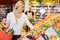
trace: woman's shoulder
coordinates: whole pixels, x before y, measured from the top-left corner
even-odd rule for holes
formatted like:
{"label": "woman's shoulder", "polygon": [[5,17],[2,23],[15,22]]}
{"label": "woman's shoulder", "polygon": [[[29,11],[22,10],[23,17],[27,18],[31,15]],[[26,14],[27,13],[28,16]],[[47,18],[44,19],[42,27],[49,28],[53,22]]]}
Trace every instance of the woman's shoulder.
{"label": "woman's shoulder", "polygon": [[26,16],[26,14],[24,13],[21,14],[24,16]]}
{"label": "woman's shoulder", "polygon": [[11,12],[6,15],[8,16],[13,15],[14,12]]}

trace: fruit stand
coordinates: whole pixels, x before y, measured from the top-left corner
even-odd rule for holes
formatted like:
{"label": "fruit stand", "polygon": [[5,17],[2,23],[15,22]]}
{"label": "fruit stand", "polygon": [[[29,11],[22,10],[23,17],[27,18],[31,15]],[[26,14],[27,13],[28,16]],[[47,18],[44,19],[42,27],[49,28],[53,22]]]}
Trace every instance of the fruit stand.
{"label": "fruit stand", "polygon": [[[38,31],[38,32],[35,32],[35,31],[28,29],[28,33],[26,32],[26,27],[28,25],[24,24],[23,29],[21,30],[21,37],[19,38],[19,40],[44,40],[45,39],[45,40],[60,40],[60,0],[30,0],[29,1],[28,0],[26,1],[24,0],[26,2],[25,5],[26,8],[25,8],[26,10],[25,11],[28,11],[27,9],[29,9],[28,6],[31,6],[32,7],[32,10],[34,12],[34,16],[32,17],[31,13],[28,13],[28,15],[27,16],[30,22],[34,25],[34,27],[36,29],[36,31]],[[0,40],[12,40],[12,33],[13,33],[13,29],[10,29],[6,32],[6,28],[3,27],[3,25],[2,26],[0,21]],[[0,1],[2,5],[3,5],[1,8],[3,13],[3,11],[9,11],[10,12],[10,9],[11,11],[14,11],[12,10],[15,4],[18,0],[13,0],[13,3],[11,3],[12,0],[11,0],[6,3],[7,2],[2,0]],[[44,33],[43,34],[40,34],[39,32],[42,32],[43,31]],[[4,8],[3,6],[7,5],[7,7]],[[2,15],[0,15],[1,16],[0,19],[2,19]],[[5,5],[3,5],[4,3]],[[23,1],[23,0],[20,0]],[[4,10],[4,9],[6,9]],[[1,12],[0,13],[1,14]],[[33,17],[35,17],[33,18]],[[35,18],[37,18],[35,19]],[[36,21],[36,20],[38,20]],[[28,5],[29,4],[29,5]],[[7,10],[6,10],[7,9]],[[43,9],[43,10],[42,9]],[[1,11],[1,10],[0,10]],[[42,10],[42,11],[41,11]],[[30,19],[31,18],[31,19]]]}
{"label": "fruit stand", "polygon": [[[52,26],[54,30],[55,30],[58,36],[60,37],[60,31],[59,30],[60,30],[60,28],[58,28],[60,23],[60,14],[52,14],[52,13],[48,14],[45,18],[40,21],[39,21],[34,24],[34,26],[37,31],[43,30],[45,33],[47,29],[49,29]],[[39,35],[39,33],[32,30],[30,30],[30,32],[28,34],[31,35],[33,37],[33,40],[39,40],[40,36],[35,37],[36,35]],[[51,40],[54,39],[55,35],[52,38],[50,38]],[[55,40],[57,39],[56,37]],[[26,34],[26,33],[25,33]],[[51,36],[50,36],[51,37]],[[57,37],[57,36],[56,36]],[[23,38],[22,39],[23,39]]]}

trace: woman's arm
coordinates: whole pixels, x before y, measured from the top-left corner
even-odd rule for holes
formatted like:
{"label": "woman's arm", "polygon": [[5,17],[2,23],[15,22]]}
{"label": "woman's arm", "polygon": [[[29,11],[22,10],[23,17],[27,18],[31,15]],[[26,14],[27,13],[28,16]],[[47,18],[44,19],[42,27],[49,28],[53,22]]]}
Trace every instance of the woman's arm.
{"label": "woman's arm", "polygon": [[34,29],[34,26],[31,24],[26,15],[24,15],[24,19],[26,23],[30,29]]}

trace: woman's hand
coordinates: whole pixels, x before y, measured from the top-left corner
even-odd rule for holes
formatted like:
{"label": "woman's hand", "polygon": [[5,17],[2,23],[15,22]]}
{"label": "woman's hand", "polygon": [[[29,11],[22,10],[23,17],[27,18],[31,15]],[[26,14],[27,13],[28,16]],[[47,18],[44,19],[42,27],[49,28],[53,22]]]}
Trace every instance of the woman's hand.
{"label": "woman's hand", "polygon": [[33,31],[38,32],[36,29],[33,29]]}
{"label": "woman's hand", "polygon": [[43,30],[38,31],[35,29],[32,30],[41,34],[41,35],[45,33]]}
{"label": "woman's hand", "polygon": [[38,31],[36,29],[32,29],[39,34],[41,36],[44,34],[46,33],[42,30]]}

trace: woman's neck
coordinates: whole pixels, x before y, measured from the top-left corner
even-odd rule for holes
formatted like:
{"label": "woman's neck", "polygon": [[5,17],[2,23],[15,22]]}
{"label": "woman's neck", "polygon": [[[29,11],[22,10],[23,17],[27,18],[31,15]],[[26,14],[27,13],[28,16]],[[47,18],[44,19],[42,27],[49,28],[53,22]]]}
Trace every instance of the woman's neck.
{"label": "woman's neck", "polygon": [[20,18],[22,14],[22,12],[15,12],[15,16],[16,18]]}

